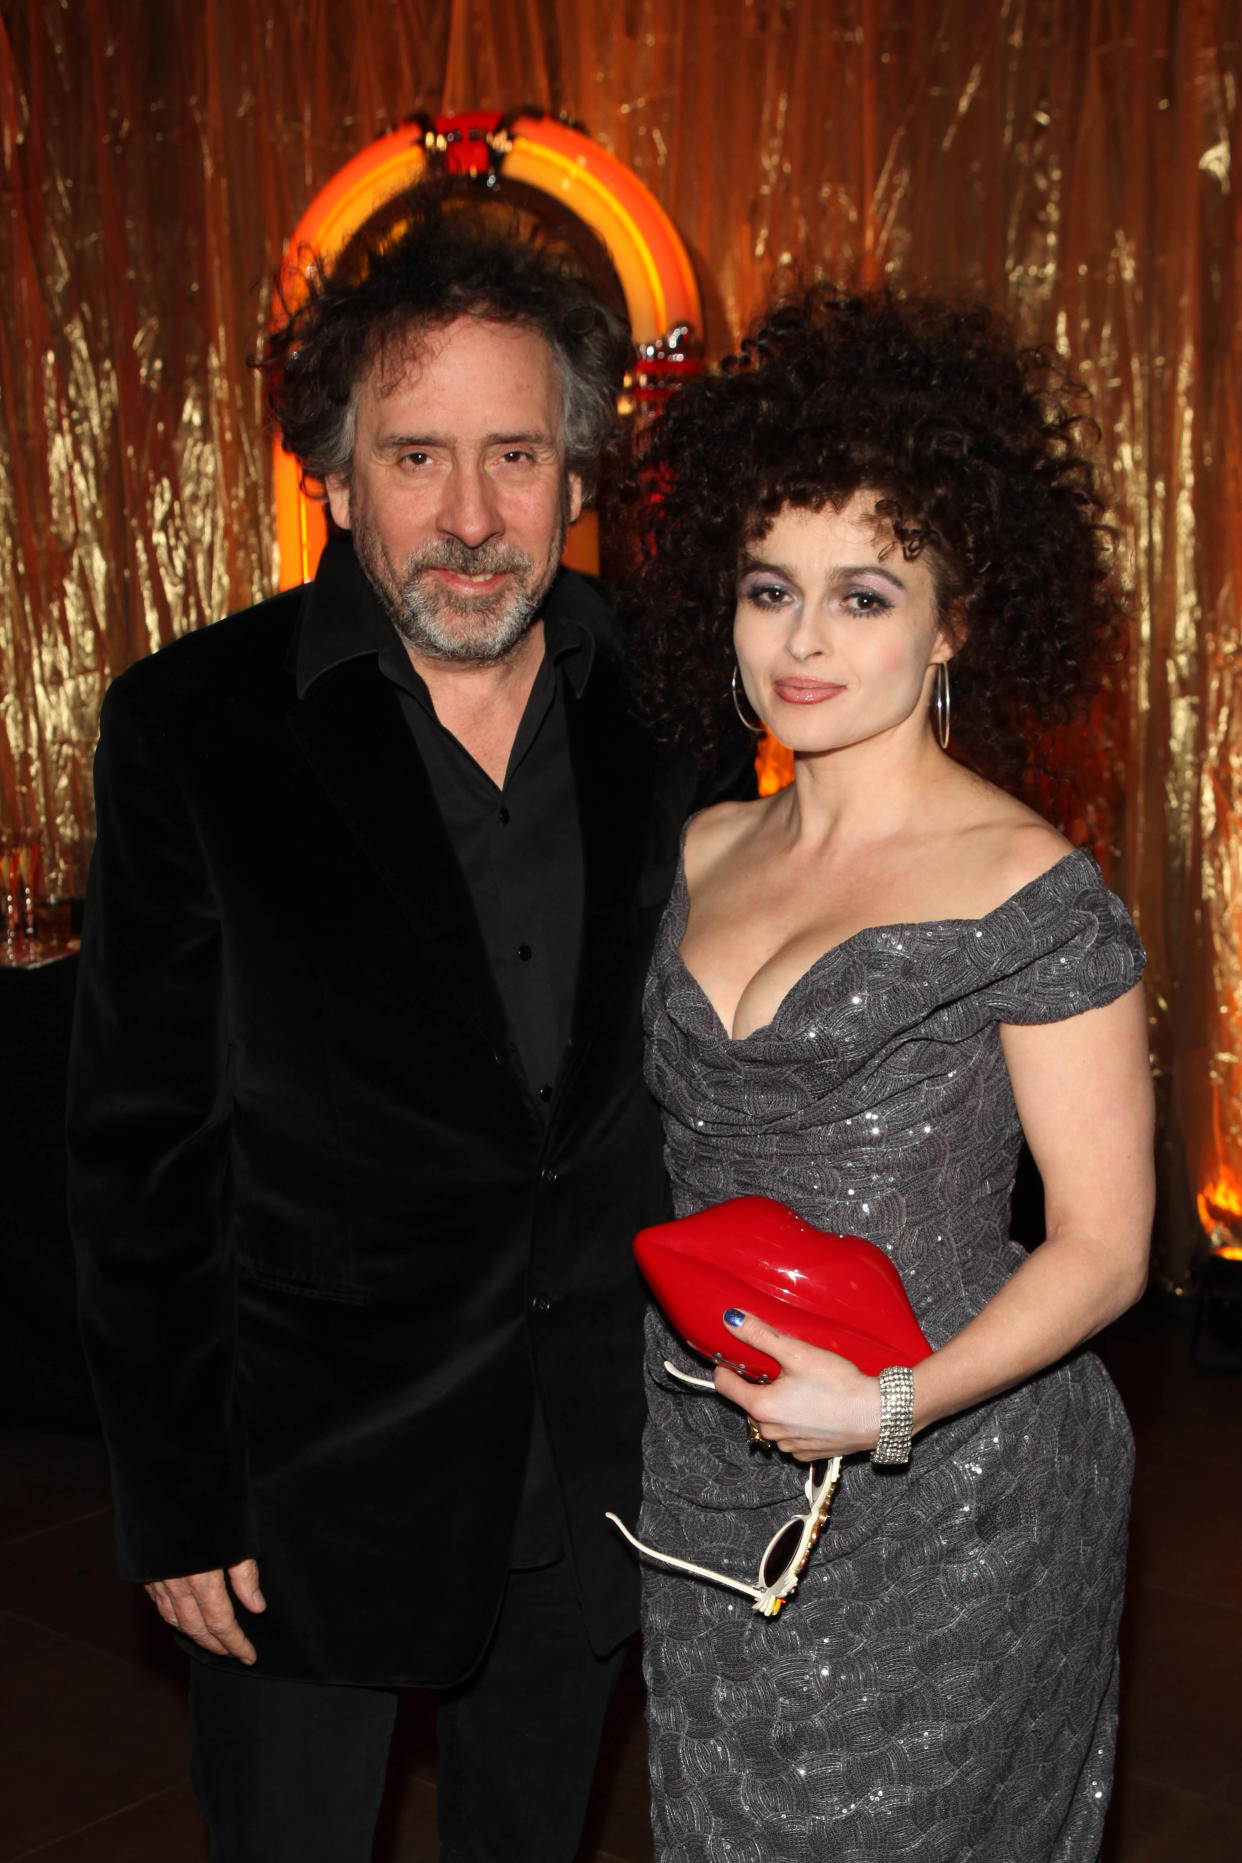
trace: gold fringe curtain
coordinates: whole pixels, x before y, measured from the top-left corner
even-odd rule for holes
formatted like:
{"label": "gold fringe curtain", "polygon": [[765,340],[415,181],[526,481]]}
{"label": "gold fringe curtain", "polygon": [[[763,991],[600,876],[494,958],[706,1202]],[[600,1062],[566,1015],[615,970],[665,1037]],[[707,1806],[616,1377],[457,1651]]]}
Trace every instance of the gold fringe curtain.
{"label": "gold fringe curtain", "polygon": [[100,698],[111,674],[160,643],[274,587],[269,478],[258,391],[245,362],[263,329],[274,262],[304,207],[349,155],[410,112],[539,104],[574,115],[640,175],[672,214],[704,275],[710,349],[730,344],[786,266],[982,291],[1011,309],[1024,331],[1068,345],[1093,392],[1132,562],[1136,632],[1126,694],[1103,717],[1095,749],[1125,796],[1109,858],[1150,948],[1154,1047],[1167,1102],[1165,1274],[1183,1281],[1197,1243],[1196,1192],[1225,1207],[1242,1187],[1242,858],[1238,821],[1242,750],[1238,600],[1242,553],[1239,423],[1239,13],[1232,0],[563,0],[300,0],[0,0],[0,830],[41,832],[52,885],[80,891],[90,839],[89,764]]}

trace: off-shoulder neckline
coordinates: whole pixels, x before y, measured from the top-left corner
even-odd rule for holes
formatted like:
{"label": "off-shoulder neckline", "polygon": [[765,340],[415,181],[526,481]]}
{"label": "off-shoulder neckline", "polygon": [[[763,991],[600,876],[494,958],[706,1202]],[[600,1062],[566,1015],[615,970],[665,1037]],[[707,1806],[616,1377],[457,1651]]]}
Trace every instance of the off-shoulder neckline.
{"label": "off-shoulder neckline", "polygon": [[733,1037],[700,983],[683,960],[680,947],[684,936],[689,906],[689,893],[685,875],[684,830],[672,897],[678,904],[679,926],[670,941],[673,958],[729,1047],[738,1048],[774,1031],[787,1006],[807,981],[829,965],[830,960],[864,940],[905,932],[913,933],[934,930],[979,930],[1065,869],[1069,863],[1084,859],[1099,879],[1099,867],[1088,848],[1075,847],[988,912],[976,918],[951,918],[893,922],[863,927],[822,952],[791,984],[778,1002],[769,1021],[741,1037]]}

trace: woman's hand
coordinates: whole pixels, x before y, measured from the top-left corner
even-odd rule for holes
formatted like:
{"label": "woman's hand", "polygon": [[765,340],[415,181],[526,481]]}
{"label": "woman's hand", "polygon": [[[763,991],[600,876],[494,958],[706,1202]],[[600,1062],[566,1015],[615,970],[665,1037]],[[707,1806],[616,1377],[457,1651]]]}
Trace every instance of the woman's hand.
{"label": "woman's hand", "polygon": [[803,1462],[874,1449],[880,1429],[879,1380],[862,1373],[850,1360],[783,1334],[753,1316],[740,1316],[740,1324],[733,1325],[731,1308],[726,1320],[739,1341],[759,1349],[781,1365],[781,1375],[767,1385],[754,1384],[721,1364],[714,1373],[717,1392],[753,1418],[762,1439]]}

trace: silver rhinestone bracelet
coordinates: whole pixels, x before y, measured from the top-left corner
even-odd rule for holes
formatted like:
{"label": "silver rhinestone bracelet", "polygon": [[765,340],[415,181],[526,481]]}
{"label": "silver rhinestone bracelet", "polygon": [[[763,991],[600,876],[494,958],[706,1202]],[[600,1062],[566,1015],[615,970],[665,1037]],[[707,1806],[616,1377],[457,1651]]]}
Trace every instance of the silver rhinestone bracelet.
{"label": "silver rhinestone bracelet", "polygon": [[914,1383],[912,1371],[905,1366],[890,1366],[881,1371],[879,1377],[881,1408],[881,1423],[877,1444],[870,1458],[874,1464],[894,1466],[906,1464],[911,1455],[914,1402]]}

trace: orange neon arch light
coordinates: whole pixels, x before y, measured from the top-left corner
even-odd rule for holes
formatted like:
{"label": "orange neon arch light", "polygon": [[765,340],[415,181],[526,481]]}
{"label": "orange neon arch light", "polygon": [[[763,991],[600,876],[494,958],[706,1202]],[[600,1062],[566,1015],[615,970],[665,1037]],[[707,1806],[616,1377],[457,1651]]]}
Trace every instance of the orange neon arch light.
{"label": "orange neon arch light", "polygon": [[[636,346],[657,346],[678,327],[702,330],[701,300],[689,256],[667,215],[634,173],[578,128],[533,113],[506,120],[494,114],[474,113],[407,123],[368,146],[346,164],[311,203],[286,247],[273,321],[295,309],[318,262],[328,266],[350,238],[393,196],[417,183],[431,166],[474,176],[503,195],[505,179],[541,193],[588,225],[606,247],[625,297]],[[274,450],[276,527],[282,589],[312,578],[328,534],[322,502],[303,491],[298,463],[277,441]],[[585,569],[598,566],[594,513],[586,513],[567,541],[566,559]]]}

